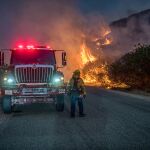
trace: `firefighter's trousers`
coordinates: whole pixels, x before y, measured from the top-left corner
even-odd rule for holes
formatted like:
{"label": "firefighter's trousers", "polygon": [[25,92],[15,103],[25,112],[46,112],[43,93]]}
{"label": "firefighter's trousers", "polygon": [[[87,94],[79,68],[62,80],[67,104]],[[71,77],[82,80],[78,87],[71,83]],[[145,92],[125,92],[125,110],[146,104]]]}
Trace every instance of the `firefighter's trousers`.
{"label": "firefighter's trousers", "polygon": [[76,103],[78,103],[79,110],[79,114],[82,115],[83,113],[83,98],[81,97],[80,96],[79,92],[75,91],[71,92],[71,115],[75,116],[73,115],[75,115],[76,107]]}

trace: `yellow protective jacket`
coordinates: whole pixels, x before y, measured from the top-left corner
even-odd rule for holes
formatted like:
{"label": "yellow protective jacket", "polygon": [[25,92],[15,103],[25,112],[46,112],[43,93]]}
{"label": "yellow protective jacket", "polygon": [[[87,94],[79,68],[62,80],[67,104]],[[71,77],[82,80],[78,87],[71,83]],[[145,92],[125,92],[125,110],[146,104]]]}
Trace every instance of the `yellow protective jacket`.
{"label": "yellow protective jacket", "polygon": [[[76,87],[80,94],[82,94],[86,95],[86,92],[84,82],[82,79],[83,78],[79,78],[76,80],[77,84],[76,82],[77,87]],[[69,86],[68,91],[70,94],[73,89],[74,91],[74,85],[75,79],[72,77],[69,82],[69,85],[68,88]]]}

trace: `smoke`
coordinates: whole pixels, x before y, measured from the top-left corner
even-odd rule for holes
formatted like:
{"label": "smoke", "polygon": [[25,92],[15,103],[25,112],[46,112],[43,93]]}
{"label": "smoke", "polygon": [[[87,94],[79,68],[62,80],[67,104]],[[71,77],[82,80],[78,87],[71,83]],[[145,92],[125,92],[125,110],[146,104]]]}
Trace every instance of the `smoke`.
{"label": "smoke", "polygon": [[[136,44],[141,43],[146,44],[150,43],[150,24],[149,20],[150,14],[150,10],[145,10],[145,11],[135,14],[133,14],[130,16],[126,18],[113,22],[110,26],[112,31],[113,41],[113,42],[110,48],[106,49],[106,51],[113,56],[118,57],[119,57],[128,52],[132,50]],[[113,49],[113,53],[111,54],[111,53]]]}
{"label": "smoke", "polygon": [[13,28],[13,32],[11,45],[13,46],[17,43],[29,43],[43,45],[50,45],[54,49],[62,49],[66,50],[68,57],[67,56],[68,61],[68,65],[62,70],[68,80],[74,70],[81,67],[81,46],[83,42],[89,43],[88,47],[92,48],[92,53],[97,56],[101,51],[92,46],[94,38],[99,38],[99,36],[103,31],[103,27],[107,25],[104,23],[104,19],[100,15],[94,14],[84,16],[76,6],[75,0],[50,0],[52,1],[46,0],[43,1],[39,0],[31,0],[29,1],[22,1],[21,8],[15,19],[15,25]]}
{"label": "smoke", "polygon": [[[15,45],[22,43],[24,44],[29,43],[40,45],[49,45],[54,49],[62,49],[67,51],[68,59],[68,66],[63,70],[67,78],[71,77],[71,73],[74,69],[79,68],[80,61],[80,47],[82,40],[82,29],[84,22],[84,18],[76,7],[76,3],[72,0],[43,0],[45,1],[37,0],[31,0],[29,1],[22,1],[22,3],[19,8],[18,14],[12,15],[10,15],[12,20],[12,17],[15,21],[11,24],[13,24],[11,32],[7,33],[10,36],[7,39],[11,40],[10,44],[4,42],[2,43],[5,43],[0,45],[5,45],[8,47],[9,44],[11,47],[17,46]],[[9,17],[8,14],[7,17]]]}
{"label": "smoke", "polygon": [[[110,26],[112,31],[111,33],[109,33],[109,27],[105,24],[101,24],[101,28],[98,28],[101,29],[101,33],[97,35],[92,33],[98,33],[97,27],[96,30],[97,32],[95,32],[95,30],[89,30],[93,32],[90,32],[91,35],[94,35],[94,37],[98,37],[98,38],[96,38],[96,42],[95,45],[99,45],[99,48],[102,48],[98,50],[102,52],[102,55],[99,55],[103,57],[99,57],[96,62],[93,63],[86,64],[86,66],[83,68],[84,78],[86,83],[97,85],[97,82],[99,85],[106,87],[104,86],[115,87],[124,87],[124,85],[122,86],[122,84],[118,83],[117,84],[112,82],[110,78],[109,78],[109,75],[107,71],[107,67],[106,66],[108,64],[112,63],[114,61],[123,55],[131,50],[133,50],[134,45],[137,45],[138,43],[149,43],[150,42],[150,34],[149,34],[150,26],[149,18],[150,17],[150,10],[148,10],[128,17],[130,17],[114,22]],[[102,37],[101,36],[103,36],[103,39],[108,40],[113,42],[104,42],[105,44],[98,44],[98,43],[101,43],[102,40]],[[90,25],[90,28],[87,29],[93,29]],[[104,27],[104,30],[101,29],[102,28]],[[105,60],[102,62],[103,59]],[[95,24],[98,24],[98,23],[95,23]],[[92,25],[92,27],[95,25]],[[102,77],[99,79],[99,77]],[[106,35],[105,37],[104,35]],[[89,41],[88,43],[90,43]],[[104,34],[107,33],[107,34]],[[91,40],[88,40],[91,41]],[[112,38],[112,40],[111,39]]]}

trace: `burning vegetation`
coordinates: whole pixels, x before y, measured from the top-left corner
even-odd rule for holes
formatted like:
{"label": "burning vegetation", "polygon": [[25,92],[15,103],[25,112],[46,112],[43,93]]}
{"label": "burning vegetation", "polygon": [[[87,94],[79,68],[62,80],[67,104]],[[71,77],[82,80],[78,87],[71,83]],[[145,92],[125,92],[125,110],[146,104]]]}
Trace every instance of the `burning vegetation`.
{"label": "burning vegetation", "polygon": [[[97,38],[91,42],[94,42],[94,46],[92,46],[96,49],[92,50],[87,46],[86,40],[85,39],[81,47],[81,57],[82,63],[81,67],[82,71],[82,76],[86,84],[89,85],[100,86],[106,88],[126,88],[127,86],[126,84],[118,82],[115,82],[110,78],[108,68],[108,61],[104,58],[103,51],[102,51],[104,46],[107,46],[111,44],[112,42],[113,41],[111,36],[110,35],[111,31],[109,30],[105,30],[102,35]],[[94,51],[95,51],[95,55],[91,53]]]}
{"label": "burning vegetation", "polygon": [[84,42],[81,47],[81,51],[82,49],[81,54],[82,64],[83,66],[90,62],[94,62],[96,59],[96,57],[92,55],[90,49],[86,46],[85,42]]}

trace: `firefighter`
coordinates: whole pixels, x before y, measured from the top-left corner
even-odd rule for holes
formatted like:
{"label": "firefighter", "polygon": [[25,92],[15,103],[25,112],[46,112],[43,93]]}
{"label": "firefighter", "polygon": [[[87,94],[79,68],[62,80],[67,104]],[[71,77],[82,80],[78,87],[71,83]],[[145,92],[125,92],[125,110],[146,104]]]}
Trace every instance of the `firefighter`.
{"label": "firefighter", "polygon": [[69,93],[71,101],[71,114],[70,114],[73,119],[75,117],[76,103],[78,103],[79,111],[79,115],[80,117],[84,117],[85,116],[83,108],[83,99],[85,99],[86,95],[86,93],[84,83],[81,77],[80,76],[80,70],[75,70],[73,73],[71,80],[70,78],[69,87]]}

